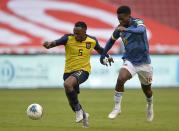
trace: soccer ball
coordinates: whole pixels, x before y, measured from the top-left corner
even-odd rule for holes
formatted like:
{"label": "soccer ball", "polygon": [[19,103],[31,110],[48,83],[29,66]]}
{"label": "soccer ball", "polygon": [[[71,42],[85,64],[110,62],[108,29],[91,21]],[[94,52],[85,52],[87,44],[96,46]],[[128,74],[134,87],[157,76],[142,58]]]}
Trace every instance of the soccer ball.
{"label": "soccer ball", "polygon": [[26,112],[28,117],[33,120],[36,120],[41,119],[43,113],[43,109],[42,106],[36,103],[32,103],[34,104],[29,105]]}

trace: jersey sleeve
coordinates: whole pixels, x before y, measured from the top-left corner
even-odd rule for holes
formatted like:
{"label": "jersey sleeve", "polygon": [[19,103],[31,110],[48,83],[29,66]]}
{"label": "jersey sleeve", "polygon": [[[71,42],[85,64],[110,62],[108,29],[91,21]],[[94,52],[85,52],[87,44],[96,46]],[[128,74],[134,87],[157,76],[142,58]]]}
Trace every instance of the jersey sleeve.
{"label": "jersey sleeve", "polygon": [[137,27],[130,27],[126,28],[125,32],[126,30],[126,32],[139,34],[144,33],[146,29],[145,28],[144,26],[139,26]]}
{"label": "jersey sleeve", "polygon": [[[96,38],[96,44],[94,48],[98,53],[102,55],[104,52],[104,48],[100,46],[100,45],[97,40]],[[107,57],[109,57],[109,55],[107,53],[103,54]]]}
{"label": "jersey sleeve", "polygon": [[120,36],[120,31],[116,28],[112,34],[111,38],[114,40],[117,40]]}
{"label": "jersey sleeve", "polygon": [[95,38],[96,44],[94,48],[96,50],[100,49],[101,47],[99,44],[98,40]]}
{"label": "jersey sleeve", "polygon": [[62,45],[66,45],[66,44],[68,40],[68,35],[67,34],[63,36],[59,39],[55,40],[57,46]]}
{"label": "jersey sleeve", "polygon": [[144,20],[138,19],[135,20],[135,25],[137,26],[133,27],[129,27],[125,29],[127,30],[124,31],[131,33],[135,33],[137,34],[144,33],[146,29],[146,28],[143,21]]}

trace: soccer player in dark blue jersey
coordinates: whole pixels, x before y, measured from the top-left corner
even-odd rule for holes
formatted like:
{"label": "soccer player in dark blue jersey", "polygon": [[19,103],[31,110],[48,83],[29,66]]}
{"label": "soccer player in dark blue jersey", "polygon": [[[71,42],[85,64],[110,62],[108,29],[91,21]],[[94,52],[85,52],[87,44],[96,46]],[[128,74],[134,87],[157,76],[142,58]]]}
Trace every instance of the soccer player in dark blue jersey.
{"label": "soccer player in dark blue jersey", "polygon": [[124,85],[126,81],[130,79],[136,74],[138,74],[142,89],[146,97],[147,103],[147,121],[152,121],[154,116],[153,109],[153,98],[151,86],[153,70],[151,64],[151,62],[149,54],[149,47],[147,37],[146,28],[144,24],[143,20],[136,18],[131,17],[131,11],[130,7],[126,6],[120,6],[117,10],[117,16],[120,24],[118,26],[114,31],[111,37],[108,41],[102,54],[100,58],[100,62],[104,65],[103,61],[105,57],[105,55],[111,48],[115,42],[120,36],[122,40],[125,48],[125,52],[122,57],[123,61],[123,65],[120,70],[119,73],[115,89],[114,99],[115,103],[115,105],[112,111],[108,116],[111,120],[117,117],[117,115],[121,113],[121,103],[122,97],[124,90]]}

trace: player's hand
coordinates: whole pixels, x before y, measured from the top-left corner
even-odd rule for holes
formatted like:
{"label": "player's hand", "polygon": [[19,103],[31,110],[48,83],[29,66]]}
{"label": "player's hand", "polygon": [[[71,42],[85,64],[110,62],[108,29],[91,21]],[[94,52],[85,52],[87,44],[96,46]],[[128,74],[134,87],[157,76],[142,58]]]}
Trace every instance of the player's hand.
{"label": "player's hand", "polygon": [[107,62],[105,58],[105,55],[101,55],[100,58],[100,62],[102,65],[106,65],[107,67]]}
{"label": "player's hand", "polygon": [[47,41],[46,40],[43,44],[43,46],[47,49],[49,49],[51,46],[50,47],[51,43]]}
{"label": "player's hand", "polygon": [[109,55],[109,57],[107,59],[108,62],[111,67],[111,63],[115,63],[114,62],[113,58]]}
{"label": "player's hand", "polygon": [[122,32],[126,30],[127,29],[123,26],[119,25],[118,28],[118,30]]}
{"label": "player's hand", "polygon": [[108,63],[111,67],[111,63],[114,63],[114,61],[112,57],[108,55],[107,58],[105,55],[101,55],[100,59],[100,63],[104,65],[108,66]]}

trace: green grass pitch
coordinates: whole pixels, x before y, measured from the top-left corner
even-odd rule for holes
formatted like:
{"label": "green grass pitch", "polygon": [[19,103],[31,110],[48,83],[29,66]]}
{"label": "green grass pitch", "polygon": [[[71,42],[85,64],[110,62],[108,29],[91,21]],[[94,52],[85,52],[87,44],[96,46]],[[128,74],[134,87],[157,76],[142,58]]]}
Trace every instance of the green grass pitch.
{"label": "green grass pitch", "polygon": [[[75,115],[70,109],[63,89],[40,89],[12,90],[4,89],[0,90],[0,131],[85,131],[83,130],[90,131],[179,131],[179,88],[174,88],[160,89],[154,88],[154,101],[155,117],[153,122],[147,122],[145,113],[146,103],[145,98],[141,90],[137,89],[127,89],[123,97],[122,106],[122,113],[119,117],[114,120],[110,120],[106,117],[113,107],[113,89],[82,89],[79,97],[82,104],[84,108],[90,115],[90,128],[82,128],[82,124],[75,123]],[[44,109],[44,114],[42,120],[30,120],[26,115],[26,109],[28,105],[35,102],[42,105]]]}

